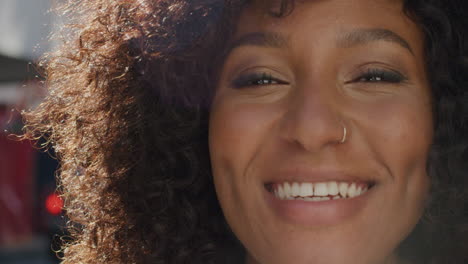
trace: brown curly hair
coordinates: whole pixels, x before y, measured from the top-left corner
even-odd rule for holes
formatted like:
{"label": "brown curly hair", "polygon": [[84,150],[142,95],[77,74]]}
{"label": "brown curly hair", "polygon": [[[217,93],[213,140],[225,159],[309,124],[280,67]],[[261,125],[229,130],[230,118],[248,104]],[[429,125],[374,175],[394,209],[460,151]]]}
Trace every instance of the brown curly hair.
{"label": "brown curly hair", "polygon": [[[70,0],[59,9],[69,25],[58,34],[63,44],[42,60],[49,93],[41,105],[32,111],[23,112],[26,122],[24,138],[32,139],[45,138],[54,149],[61,163],[59,174],[59,187],[65,202],[72,240],[65,242],[63,263],[224,263],[235,257],[242,259],[243,249],[227,227],[217,200],[211,176],[207,139],[209,106],[226,45],[239,15],[248,0]],[[426,37],[426,58],[433,94],[436,134],[428,163],[428,171],[432,180],[431,201],[423,218],[410,236],[400,247],[400,254],[416,263],[467,263],[468,241],[467,191],[468,131],[468,47],[466,5],[462,0],[406,0],[403,9],[422,29]],[[281,0],[280,10],[265,9],[268,14],[281,17],[287,15],[294,7],[294,1]]]}

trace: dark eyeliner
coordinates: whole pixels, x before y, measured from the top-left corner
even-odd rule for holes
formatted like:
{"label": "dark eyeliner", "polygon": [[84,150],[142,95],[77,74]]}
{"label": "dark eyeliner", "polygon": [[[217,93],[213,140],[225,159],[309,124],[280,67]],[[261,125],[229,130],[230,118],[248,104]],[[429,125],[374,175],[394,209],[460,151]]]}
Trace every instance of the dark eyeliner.
{"label": "dark eyeliner", "polygon": [[368,69],[362,74],[357,78],[356,77],[355,81],[360,82],[366,82],[375,83],[379,82],[388,83],[400,83],[406,81],[407,79],[405,76],[395,71],[390,70],[376,69]]}
{"label": "dark eyeliner", "polygon": [[232,81],[232,86],[237,89],[243,88],[246,87],[264,85],[271,85],[273,81],[276,84],[286,84],[286,82],[280,80],[272,77],[271,74],[269,74],[264,72],[262,73],[258,72],[256,73],[252,73],[244,74],[238,77]]}

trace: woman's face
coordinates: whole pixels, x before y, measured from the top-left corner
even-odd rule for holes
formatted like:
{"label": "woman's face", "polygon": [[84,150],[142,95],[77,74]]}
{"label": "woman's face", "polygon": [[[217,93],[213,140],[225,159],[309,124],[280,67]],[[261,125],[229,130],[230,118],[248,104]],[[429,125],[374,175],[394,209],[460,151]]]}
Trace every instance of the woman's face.
{"label": "woman's face", "polygon": [[292,14],[282,18],[273,18],[259,5],[250,5],[243,11],[228,55],[222,69],[210,117],[209,144],[215,186],[222,209],[229,225],[247,250],[249,263],[273,264],[278,263],[313,264],[358,264],[395,263],[394,250],[413,228],[421,216],[429,187],[426,165],[427,156],[432,139],[432,123],[429,85],[426,78],[423,54],[423,36],[418,27],[402,13],[402,2],[389,0],[321,0],[317,1],[297,1]]}

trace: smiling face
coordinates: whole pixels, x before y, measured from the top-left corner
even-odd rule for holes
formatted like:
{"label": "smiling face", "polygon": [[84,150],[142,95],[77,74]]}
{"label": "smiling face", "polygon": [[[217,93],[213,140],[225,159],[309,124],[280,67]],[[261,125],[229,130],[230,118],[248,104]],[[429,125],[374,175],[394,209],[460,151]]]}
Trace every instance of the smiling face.
{"label": "smiling face", "polygon": [[223,66],[211,110],[209,134],[209,146],[216,191],[228,224],[247,250],[249,263],[274,264],[294,263],[299,264],[331,264],[348,263],[371,264],[396,262],[394,250],[413,228],[421,216],[429,187],[429,179],[426,172],[426,161],[432,139],[432,120],[429,85],[424,71],[423,36],[416,25],[404,15],[400,1],[382,0],[327,0],[297,2],[291,14],[281,18],[270,17],[259,5],[250,5],[243,11],[228,55]]}

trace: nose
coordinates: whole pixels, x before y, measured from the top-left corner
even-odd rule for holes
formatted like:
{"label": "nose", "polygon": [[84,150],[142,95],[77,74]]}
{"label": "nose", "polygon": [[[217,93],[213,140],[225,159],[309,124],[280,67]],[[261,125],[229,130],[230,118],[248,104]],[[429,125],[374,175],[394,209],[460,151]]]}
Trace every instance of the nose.
{"label": "nose", "polygon": [[318,91],[307,91],[296,97],[288,103],[287,108],[281,120],[281,134],[284,140],[297,145],[310,152],[316,152],[326,147],[344,143],[344,139],[348,137],[344,122],[341,116],[341,108],[334,95]]}

